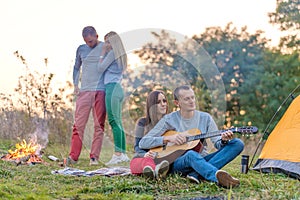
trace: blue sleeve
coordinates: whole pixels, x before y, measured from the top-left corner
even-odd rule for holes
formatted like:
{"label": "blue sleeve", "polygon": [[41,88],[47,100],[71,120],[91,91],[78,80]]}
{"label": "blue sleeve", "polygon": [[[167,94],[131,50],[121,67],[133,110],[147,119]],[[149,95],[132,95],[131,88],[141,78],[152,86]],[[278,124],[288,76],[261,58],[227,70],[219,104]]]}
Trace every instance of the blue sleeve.
{"label": "blue sleeve", "polygon": [[113,50],[110,50],[104,58],[102,62],[101,63],[99,62],[97,66],[98,71],[101,73],[102,73],[112,64],[115,59],[114,53]]}
{"label": "blue sleeve", "polygon": [[136,152],[136,153],[140,151],[139,144],[139,143],[141,139],[142,138],[139,138],[135,137],[134,151]]}
{"label": "blue sleeve", "polygon": [[139,143],[141,139],[142,138],[135,138],[135,143],[134,147],[135,155],[134,157],[144,157],[145,153],[149,150],[141,149],[139,147]]}
{"label": "blue sleeve", "polygon": [[73,84],[76,86],[78,86],[79,82],[80,69],[82,64],[82,62],[80,54],[80,47],[78,47],[76,53],[75,63],[73,69]]}
{"label": "blue sleeve", "polygon": [[155,126],[155,127],[148,132],[141,140],[139,143],[139,147],[142,149],[149,149],[161,146],[163,146],[163,136],[162,136],[166,131],[170,130],[170,129],[166,120],[166,116],[164,116]]}
{"label": "blue sleeve", "polygon": [[144,135],[144,130],[146,122],[146,119],[144,118],[140,118],[137,122],[135,128],[135,139],[134,148],[135,156],[133,157],[144,157],[145,154],[148,150],[143,149],[139,148],[139,143],[142,138]]}
{"label": "blue sleeve", "polygon": [[[208,132],[214,132],[219,131],[217,126],[213,118],[210,115],[208,126]],[[216,136],[218,137],[211,137],[210,139],[212,143],[216,149],[220,149],[220,148],[225,145],[221,144],[221,136]]]}

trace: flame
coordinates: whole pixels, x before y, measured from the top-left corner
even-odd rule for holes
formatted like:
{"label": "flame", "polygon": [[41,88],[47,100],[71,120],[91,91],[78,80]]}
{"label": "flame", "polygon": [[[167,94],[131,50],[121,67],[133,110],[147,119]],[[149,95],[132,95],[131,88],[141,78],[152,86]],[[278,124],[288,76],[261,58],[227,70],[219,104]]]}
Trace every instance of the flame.
{"label": "flame", "polygon": [[31,141],[28,143],[24,139],[19,143],[18,143],[15,145],[16,149],[14,150],[8,150],[8,154],[1,159],[5,160],[9,160],[19,162],[34,163],[38,162],[42,162],[43,161],[38,155],[39,150],[40,152],[41,147],[39,144],[35,144],[35,143]]}

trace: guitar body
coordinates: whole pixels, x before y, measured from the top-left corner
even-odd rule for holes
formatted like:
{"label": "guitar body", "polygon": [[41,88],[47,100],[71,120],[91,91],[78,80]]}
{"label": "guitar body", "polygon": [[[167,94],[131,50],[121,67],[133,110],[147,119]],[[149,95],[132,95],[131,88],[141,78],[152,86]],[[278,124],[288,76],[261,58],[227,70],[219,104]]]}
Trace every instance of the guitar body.
{"label": "guitar body", "polygon": [[[192,149],[198,152],[202,151],[203,146],[200,140],[203,139],[212,137],[219,136],[223,133],[222,132],[230,130],[234,133],[250,134],[254,134],[258,132],[258,128],[254,126],[245,126],[243,127],[235,127],[225,130],[218,131],[207,133],[202,133],[201,135],[201,131],[197,128],[188,130],[187,132],[191,135],[187,137],[187,142],[184,144],[180,145],[176,145],[172,143],[168,143],[167,145],[150,149],[150,151],[154,152],[156,153],[156,157],[154,160],[156,164],[160,163],[161,161],[165,160],[169,161],[170,164],[174,162],[176,159],[182,155],[188,150]],[[170,136],[178,134],[180,134],[180,132],[172,131],[168,131],[162,135],[166,136]]]}
{"label": "guitar body", "polygon": [[[167,145],[150,149],[150,151],[154,152],[156,153],[156,157],[154,160],[156,164],[160,163],[161,161],[165,160],[169,161],[170,164],[174,162],[176,159],[182,155],[188,150],[195,148],[196,151],[200,152],[201,149],[202,151],[202,143],[198,140],[194,140],[189,142],[188,142],[181,145],[177,145],[169,142]],[[187,131],[189,134],[194,136],[197,135],[201,134],[200,130],[198,129],[191,129]],[[165,136],[169,136],[179,134],[182,132],[172,131],[168,131],[163,135]]]}

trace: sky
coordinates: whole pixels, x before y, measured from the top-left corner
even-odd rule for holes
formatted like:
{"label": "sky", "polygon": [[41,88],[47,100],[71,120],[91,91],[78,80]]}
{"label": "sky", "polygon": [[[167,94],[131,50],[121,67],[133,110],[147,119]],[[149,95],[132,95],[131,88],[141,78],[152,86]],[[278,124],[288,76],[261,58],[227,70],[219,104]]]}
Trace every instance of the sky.
{"label": "sky", "polygon": [[[276,0],[187,0],[142,0],[138,1],[110,0],[104,1],[92,0],[0,0],[0,22],[1,28],[0,47],[0,65],[1,69],[0,78],[0,93],[12,94],[18,83],[18,77],[25,74],[25,67],[14,54],[16,50],[26,59],[29,69],[43,72],[50,72],[55,74],[57,84],[63,83],[67,80],[72,80],[71,76],[77,47],[84,42],[81,35],[82,28],[90,24],[96,28],[101,40],[106,33],[113,30],[121,34],[138,29],[146,29],[153,28],[174,31],[186,36],[204,33],[205,28],[217,26],[224,27],[230,22],[236,27],[248,26],[248,32],[253,33],[257,30],[264,30],[266,38],[271,39],[274,46],[279,42],[280,33],[277,28],[268,23],[268,12],[275,12],[276,6]],[[45,67],[44,58],[48,58],[48,65]]]}

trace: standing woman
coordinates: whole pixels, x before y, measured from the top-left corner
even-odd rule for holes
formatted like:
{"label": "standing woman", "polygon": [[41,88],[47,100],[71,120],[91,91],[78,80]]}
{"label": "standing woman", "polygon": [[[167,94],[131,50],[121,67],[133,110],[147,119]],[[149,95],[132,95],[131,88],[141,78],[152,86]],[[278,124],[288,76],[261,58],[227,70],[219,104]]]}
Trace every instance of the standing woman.
{"label": "standing woman", "polygon": [[111,160],[105,164],[110,165],[116,164],[122,162],[128,162],[130,161],[126,153],[126,138],[124,130],[122,123],[122,118],[121,114],[122,110],[122,105],[124,98],[124,92],[121,84],[123,73],[126,69],[127,65],[127,56],[123,44],[119,35],[115,32],[111,31],[104,36],[105,43],[100,56],[100,60],[97,67],[100,73],[104,73],[105,95],[105,99],[106,109],[108,116],[108,120],[110,125],[112,129],[114,141],[115,148],[115,152],[113,155]]}
{"label": "standing woman", "polygon": [[134,146],[135,154],[134,158],[130,161],[130,167],[132,174],[139,175],[143,174],[144,176],[152,178],[164,178],[169,170],[169,165],[168,161],[162,161],[160,164],[156,165],[154,161],[155,156],[154,153],[148,150],[139,148],[139,143],[143,136],[147,134],[166,113],[168,109],[168,105],[166,97],[163,91],[155,90],[150,93],[147,98],[146,103],[146,116],[139,119],[137,122],[135,129],[135,144]]}

